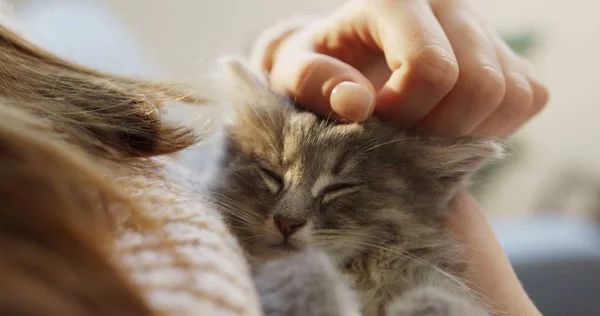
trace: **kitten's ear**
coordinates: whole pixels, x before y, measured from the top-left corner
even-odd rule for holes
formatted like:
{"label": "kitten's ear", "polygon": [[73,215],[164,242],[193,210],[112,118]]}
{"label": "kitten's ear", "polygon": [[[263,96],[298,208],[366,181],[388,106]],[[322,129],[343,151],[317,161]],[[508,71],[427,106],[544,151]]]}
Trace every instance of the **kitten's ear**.
{"label": "kitten's ear", "polygon": [[278,152],[274,152],[273,148],[278,148],[282,142],[281,136],[287,113],[290,108],[288,98],[273,93],[269,88],[266,78],[258,72],[253,72],[242,60],[235,58],[221,58],[219,75],[223,92],[219,95],[233,112],[231,117],[227,118],[226,130],[228,148],[258,156],[264,159],[277,159]]}
{"label": "kitten's ear", "polygon": [[460,138],[451,140],[443,139],[432,139],[420,144],[420,150],[413,151],[415,156],[413,161],[418,168],[427,172],[435,178],[441,186],[444,193],[448,198],[452,198],[456,193],[464,188],[469,177],[486,162],[489,158],[500,158],[503,153],[503,149],[499,142],[487,140],[477,140],[470,138]]}
{"label": "kitten's ear", "polygon": [[242,108],[261,106],[266,106],[278,103],[282,101],[269,89],[267,79],[261,72],[253,72],[240,58],[232,57],[224,57],[219,60],[219,70],[221,84],[224,88],[224,93],[228,102],[236,109]]}

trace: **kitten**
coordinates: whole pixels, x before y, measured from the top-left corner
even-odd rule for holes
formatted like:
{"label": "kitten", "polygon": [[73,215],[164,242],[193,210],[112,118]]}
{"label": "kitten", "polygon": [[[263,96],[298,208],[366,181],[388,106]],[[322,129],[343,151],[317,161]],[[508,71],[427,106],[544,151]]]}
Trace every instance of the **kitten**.
{"label": "kitten", "polygon": [[[288,258],[276,260],[266,263],[256,277],[255,282],[260,296],[264,314],[268,316],[360,316],[361,312],[355,298],[355,294],[350,290],[347,283],[340,278],[331,260],[321,251],[307,249]],[[408,291],[386,307],[385,316],[478,316],[489,315],[485,310],[474,305],[469,298],[453,294],[435,287],[418,287]]]}
{"label": "kitten", "polygon": [[[210,191],[214,202],[223,214],[250,259],[259,271],[262,264],[276,259],[289,258],[278,266],[283,269],[281,282],[321,279],[322,288],[338,288],[334,275],[322,271],[320,276],[304,262],[298,263],[293,255],[311,247],[326,253],[347,284],[357,293],[363,316],[383,315],[388,308],[389,315],[455,315],[457,311],[462,315],[476,315],[485,314],[478,308],[470,305],[470,313],[446,306],[466,306],[460,297],[470,299],[473,295],[460,279],[461,250],[439,223],[439,219],[456,193],[464,188],[467,178],[489,157],[498,152],[498,146],[492,142],[465,138],[451,140],[419,137],[385,124],[374,117],[363,123],[342,124],[323,119],[294,105],[289,99],[271,92],[262,78],[255,76],[240,61],[230,60],[225,63],[229,101],[235,109],[235,117],[224,131],[223,148]],[[346,312],[314,314],[286,311],[280,315],[350,315]],[[286,276],[284,266],[297,266],[298,277]],[[276,262],[273,266],[257,280],[267,280],[269,273],[278,274]],[[306,291],[319,293],[317,283],[303,286]],[[423,306],[412,307],[406,301],[421,301]],[[296,291],[289,291],[291,299],[301,299]],[[430,306],[432,299],[441,308],[441,312]],[[303,284],[289,284],[301,290]]]}

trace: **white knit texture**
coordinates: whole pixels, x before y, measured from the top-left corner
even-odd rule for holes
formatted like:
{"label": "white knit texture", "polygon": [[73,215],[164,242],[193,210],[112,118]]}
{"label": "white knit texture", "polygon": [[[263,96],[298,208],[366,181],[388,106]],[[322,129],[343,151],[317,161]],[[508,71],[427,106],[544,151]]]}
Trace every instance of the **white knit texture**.
{"label": "white knit texture", "polygon": [[146,294],[149,304],[155,309],[168,315],[201,315],[228,316],[233,315],[256,316],[261,315],[259,300],[250,277],[249,268],[235,239],[228,230],[220,214],[205,203],[198,192],[177,175],[183,173],[168,165],[167,170],[159,173],[131,175],[120,180],[122,186],[134,197],[142,202],[152,219],[161,224],[157,231],[136,231],[132,229],[125,230],[116,244],[119,260],[131,274],[134,280]]}

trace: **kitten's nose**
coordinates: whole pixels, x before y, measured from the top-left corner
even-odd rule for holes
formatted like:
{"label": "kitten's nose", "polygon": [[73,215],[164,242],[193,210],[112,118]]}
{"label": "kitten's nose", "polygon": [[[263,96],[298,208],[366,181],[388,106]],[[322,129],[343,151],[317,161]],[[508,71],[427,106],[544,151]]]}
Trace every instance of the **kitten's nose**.
{"label": "kitten's nose", "polygon": [[283,235],[286,238],[292,235],[296,230],[300,228],[306,224],[306,221],[302,221],[297,219],[289,218],[284,217],[276,215],[274,218],[275,223],[279,230]]}

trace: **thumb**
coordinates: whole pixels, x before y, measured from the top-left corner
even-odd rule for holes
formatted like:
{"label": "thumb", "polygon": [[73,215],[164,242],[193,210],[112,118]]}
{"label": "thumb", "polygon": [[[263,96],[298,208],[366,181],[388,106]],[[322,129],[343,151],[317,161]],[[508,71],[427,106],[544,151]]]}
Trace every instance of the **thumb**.
{"label": "thumb", "polygon": [[376,92],[371,82],[353,67],[335,58],[310,51],[297,51],[281,50],[275,60],[270,75],[270,81],[273,88],[277,91],[294,97],[297,104],[322,116],[336,118],[342,118],[353,121],[364,121],[372,115],[374,109]]}

